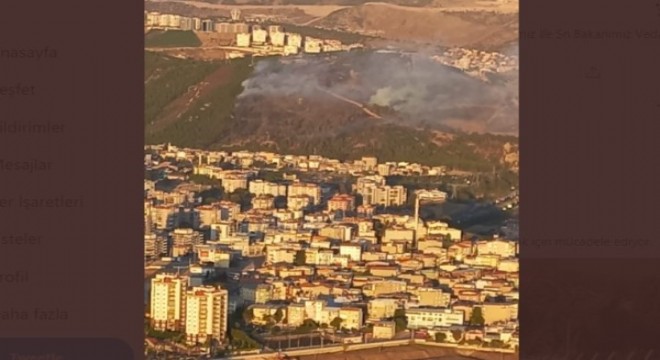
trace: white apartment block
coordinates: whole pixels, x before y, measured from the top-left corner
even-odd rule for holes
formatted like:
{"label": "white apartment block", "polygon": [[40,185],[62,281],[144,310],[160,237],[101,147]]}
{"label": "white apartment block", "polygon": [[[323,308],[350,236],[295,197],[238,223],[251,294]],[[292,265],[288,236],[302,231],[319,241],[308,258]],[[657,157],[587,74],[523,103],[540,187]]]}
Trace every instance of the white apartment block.
{"label": "white apartment block", "polygon": [[260,180],[256,180],[250,181],[249,186],[249,192],[257,196],[262,195],[270,195],[274,197],[282,196],[286,196],[287,189],[286,185]]}
{"label": "white apartment block", "polygon": [[447,327],[455,325],[463,325],[464,319],[464,313],[461,311],[457,311],[448,309],[426,308],[415,308],[406,310],[406,316],[408,320],[408,327],[415,329],[424,328],[431,329],[435,327]]}
{"label": "white apartment block", "polygon": [[185,290],[189,282],[188,277],[179,276],[172,274],[159,274],[151,280],[150,317],[154,329],[163,331],[166,330],[181,330],[183,326],[184,313],[185,309]]}
{"label": "white apartment block", "polygon": [[222,344],[226,336],[227,328],[228,304],[228,291],[212,286],[205,286],[203,287],[195,287],[186,292],[186,309],[185,324],[186,342],[191,345],[198,344],[202,344],[210,340],[214,340]]}

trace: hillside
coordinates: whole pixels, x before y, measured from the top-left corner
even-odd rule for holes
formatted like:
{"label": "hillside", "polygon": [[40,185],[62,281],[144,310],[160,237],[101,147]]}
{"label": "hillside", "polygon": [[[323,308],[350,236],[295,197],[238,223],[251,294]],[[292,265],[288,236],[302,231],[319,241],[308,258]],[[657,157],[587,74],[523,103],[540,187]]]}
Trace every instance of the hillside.
{"label": "hillside", "polygon": [[[146,91],[146,142],[150,144],[168,142],[183,146],[231,150],[243,149],[276,151],[281,153],[318,154],[340,159],[352,159],[366,155],[376,155],[384,161],[411,161],[434,165],[444,165],[463,170],[490,171],[501,163],[505,143],[517,143],[516,137],[456,132],[454,125],[490,114],[482,108],[489,95],[481,94],[475,97],[472,105],[460,90],[473,91],[479,87],[471,80],[457,74],[448,75],[445,87],[428,88],[426,112],[413,112],[416,101],[406,90],[398,97],[390,93],[391,103],[386,107],[384,94],[373,100],[378,89],[396,79],[391,72],[387,78],[366,72],[363,64],[369,64],[376,59],[369,53],[352,58],[310,58],[287,63],[274,59],[261,60],[253,68],[247,59],[228,62],[205,62],[168,58],[159,54],[147,53],[145,85]],[[463,108],[456,111],[451,93],[462,97]],[[384,69],[388,60],[395,67],[400,59],[385,57],[377,68]],[[445,123],[438,121],[439,114],[452,121]],[[486,118],[473,122],[482,127]],[[445,96],[447,104],[437,104]],[[437,91],[447,91],[438,98]],[[419,82],[418,76],[410,79]],[[460,85],[459,80],[468,84]]]}
{"label": "hillside", "polygon": [[190,31],[168,30],[170,31],[152,30],[147,33],[145,37],[145,47],[149,48],[168,47],[196,47],[201,45],[201,41],[194,32]]}
{"label": "hillside", "polygon": [[419,8],[399,6],[382,3],[370,3],[364,5],[340,9],[312,24],[315,26],[372,35],[392,40],[409,41],[419,42],[445,46],[457,46],[484,49],[497,49],[518,41],[518,13],[513,11],[504,12],[482,7],[459,6],[444,8]]}

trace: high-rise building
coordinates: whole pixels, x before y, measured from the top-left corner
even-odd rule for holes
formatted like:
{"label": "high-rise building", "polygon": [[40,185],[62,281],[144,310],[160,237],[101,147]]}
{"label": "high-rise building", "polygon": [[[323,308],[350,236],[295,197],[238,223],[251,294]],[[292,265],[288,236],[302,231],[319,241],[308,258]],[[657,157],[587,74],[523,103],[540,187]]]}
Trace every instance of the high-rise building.
{"label": "high-rise building", "polygon": [[189,281],[187,277],[174,274],[158,274],[151,282],[150,313],[150,317],[153,328],[160,331],[170,330],[177,331],[182,329],[183,325],[185,306],[185,290]]}
{"label": "high-rise building", "polygon": [[187,343],[191,345],[198,344],[203,344],[212,341],[222,343],[226,336],[227,328],[228,306],[228,291],[214,286],[203,286],[201,287],[194,287],[186,292],[185,330]]}

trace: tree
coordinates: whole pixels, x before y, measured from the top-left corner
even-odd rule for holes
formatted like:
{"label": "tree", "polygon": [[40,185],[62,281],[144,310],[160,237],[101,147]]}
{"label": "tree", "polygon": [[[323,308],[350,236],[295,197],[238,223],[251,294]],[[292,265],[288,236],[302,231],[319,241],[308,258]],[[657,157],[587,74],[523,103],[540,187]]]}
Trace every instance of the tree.
{"label": "tree", "polygon": [[395,322],[395,326],[396,332],[404,331],[407,327],[407,322],[408,324],[407,318],[405,314],[405,310],[403,309],[396,309],[394,315],[393,319]]}
{"label": "tree", "polygon": [[502,340],[498,340],[497,339],[490,341],[489,346],[489,347],[496,348],[505,348],[506,346],[506,345]]}
{"label": "tree", "polygon": [[302,266],[306,264],[306,258],[305,251],[303,250],[298,250],[296,253],[294,260],[294,264],[298,266]]}
{"label": "tree", "polygon": [[479,326],[483,326],[485,322],[485,320],[483,316],[482,309],[481,307],[474,307],[474,308],[470,317],[470,319],[469,323],[472,325]]}
{"label": "tree", "polygon": [[340,327],[343,320],[339,317],[335,317],[329,324],[335,328],[335,330],[339,330]]}
{"label": "tree", "polygon": [[250,324],[254,318],[254,316],[253,309],[249,308],[247,308],[242,312],[243,319],[246,324]]}
{"label": "tree", "polygon": [[230,333],[231,335],[231,343],[233,348],[240,350],[246,349],[246,350],[259,348],[261,346],[255,340],[251,338],[243,331],[237,328],[233,328]]}
{"label": "tree", "polygon": [[305,319],[301,325],[297,327],[294,331],[294,333],[299,334],[304,334],[309,333],[319,328],[319,324],[314,321],[311,319]]}
{"label": "tree", "polygon": [[188,180],[193,183],[202,185],[219,186],[221,181],[217,180],[205,175],[191,174],[193,175],[189,175]]}
{"label": "tree", "polygon": [[275,321],[273,315],[267,314],[265,315],[264,315],[262,319],[265,323],[265,326],[266,330],[270,330],[275,324]]}
{"label": "tree", "polygon": [[273,316],[273,320],[277,323],[279,323],[283,320],[284,316],[283,312],[281,308],[278,308]]}
{"label": "tree", "polygon": [[437,332],[435,335],[435,342],[441,343],[446,341],[446,334],[441,332]]}

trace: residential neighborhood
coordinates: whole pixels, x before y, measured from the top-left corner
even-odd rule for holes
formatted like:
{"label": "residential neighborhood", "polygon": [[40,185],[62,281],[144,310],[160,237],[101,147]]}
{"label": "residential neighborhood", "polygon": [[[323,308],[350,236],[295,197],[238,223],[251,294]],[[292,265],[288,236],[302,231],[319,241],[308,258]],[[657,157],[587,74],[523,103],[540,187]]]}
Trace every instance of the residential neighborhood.
{"label": "residential neighborhood", "polygon": [[428,218],[422,211],[427,204],[452,202],[452,195],[439,189],[414,189],[387,183],[390,176],[432,176],[445,174],[449,169],[408,163],[380,162],[374,156],[352,161],[340,161],[313,155],[301,156],[249,151],[219,152],[180,148],[168,144],[145,147],[145,328],[148,354],[166,351],[215,356],[276,352],[289,349],[337,344],[365,344],[418,338],[432,343],[515,351],[518,346],[518,324],[519,276],[517,239],[509,238],[511,218],[498,233],[483,235],[472,234],[446,221]]}

